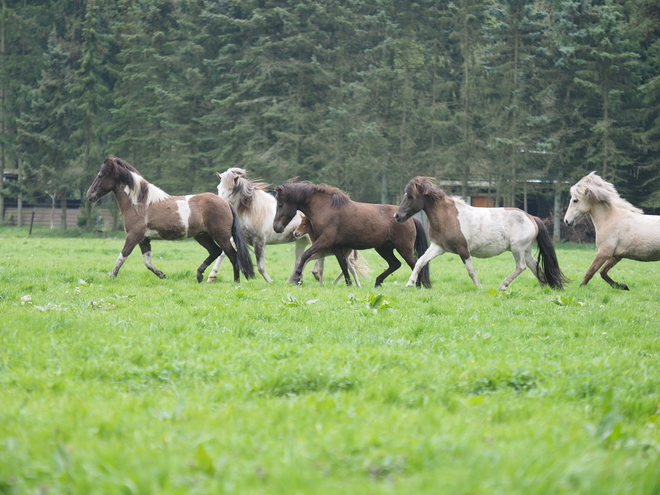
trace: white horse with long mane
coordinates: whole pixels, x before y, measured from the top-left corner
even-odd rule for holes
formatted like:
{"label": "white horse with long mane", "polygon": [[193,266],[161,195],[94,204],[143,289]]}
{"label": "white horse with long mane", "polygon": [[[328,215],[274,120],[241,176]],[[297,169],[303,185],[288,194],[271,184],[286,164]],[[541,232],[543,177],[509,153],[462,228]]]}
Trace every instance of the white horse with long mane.
{"label": "white horse with long mane", "polygon": [[592,172],[570,188],[571,200],[563,221],[568,225],[572,225],[583,216],[591,216],[596,233],[597,254],[580,285],[585,286],[599,269],[601,277],[614,288],[629,290],[626,284],[616,282],[607,274],[621,259],[625,258],[640,261],[660,261],[660,216],[645,215],[642,210],[620,197],[613,185]]}
{"label": "white horse with long mane", "polygon": [[[264,189],[268,186],[262,182],[248,179],[246,170],[239,168],[229,168],[226,172],[216,174],[220,181],[217,187],[218,195],[232,204],[237,213],[242,229],[248,243],[254,247],[258,271],[268,283],[272,281],[265,268],[265,245],[270,244],[278,244],[295,242],[294,253],[295,259],[294,270],[310,241],[307,236],[296,238],[293,233],[301,221],[301,215],[299,211],[282,233],[277,233],[273,230],[272,226],[277,204],[275,198]],[[214,281],[224,257],[222,254],[216,262],[208,278],[208,282]],[[319,270],[322,277],[323,265],[321,260],[314,269],[315,277]]]}

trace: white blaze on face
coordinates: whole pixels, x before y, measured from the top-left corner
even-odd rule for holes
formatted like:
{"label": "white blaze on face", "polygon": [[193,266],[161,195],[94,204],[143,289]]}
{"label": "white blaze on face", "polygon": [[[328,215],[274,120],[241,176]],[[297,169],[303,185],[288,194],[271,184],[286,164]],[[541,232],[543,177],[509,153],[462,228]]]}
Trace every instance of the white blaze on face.
{"label": "white blaze on face", "polygon": [[190,213],[191,213],[190,209],[189,200],[192,196],[186,196],[184,200],[178,200],[176,201],[178,209],[179,214],[185,230],[186,234],[188,234],[189,226]]}

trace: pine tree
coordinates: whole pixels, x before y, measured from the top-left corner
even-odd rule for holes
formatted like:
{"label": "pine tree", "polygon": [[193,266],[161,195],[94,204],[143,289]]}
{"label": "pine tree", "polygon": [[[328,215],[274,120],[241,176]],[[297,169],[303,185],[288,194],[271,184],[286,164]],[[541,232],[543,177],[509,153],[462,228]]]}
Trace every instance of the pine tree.
{"label": "pine tree", "polygon": [[71,104],[71,98],[68,92],[72,78],[68,52],[64,49],[54,31],[48,41],[48,50],[45,56],[45,61],[38,88],[32,91],[29,109],[19,121],[19,144],[28,174],[35,176],[36,186],[50,194],[52,198],[59,197],[62,208],[61,227],[66,229],[66,198],[71,186],[70,165],[73,154],[73,145],[70,138],[74,123],[73,116],[74,110]]}

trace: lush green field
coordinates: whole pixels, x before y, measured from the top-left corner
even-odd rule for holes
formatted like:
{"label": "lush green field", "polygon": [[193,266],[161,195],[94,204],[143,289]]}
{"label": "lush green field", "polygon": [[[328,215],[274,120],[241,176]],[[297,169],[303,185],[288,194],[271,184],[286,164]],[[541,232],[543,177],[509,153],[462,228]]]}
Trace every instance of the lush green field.
{"label": "lush green field", "polygon": [[[558,255],[564,271],[574,282],[562,293],[540,288],[528,270],[503,294],[492,290],[514,269],[511,255],[474,261],[485,289],[474,287],[457,256],[445,255],[431,262],[432,290],[405,289],[410,270],[403,267],[379,289],[372,288],[374,276],[385,266],[374,252],[366,252],[372,276],[363,288],[317,284],[308,273],[305,285],[296,288],[285,283],[292,265],[292,246],[274,246],[267,249],[267,267],[275,282],[269,285],[260,278],[233,285],[228,261],[215,284],[197,284],[194,273],[205,252],[193,242],[153,242],[155,264],[169,276],[161,281],[144,267],[138,250],[128,259],[117,279],[108,278],[123,241],[116,239],[46,237],[41,230],[28,237],[26,229],[0,229],[0,493],[218,493],[583,494],[660,494],[660,289],[657,275],[660,265],[622,261],[611,276],[630,285],[631,292],[615,291],[597,277],[584,289],[578,284],[595,253],[593,246],[559,246]],[[338,270],[334,259],[327,268],[331,280]]]}

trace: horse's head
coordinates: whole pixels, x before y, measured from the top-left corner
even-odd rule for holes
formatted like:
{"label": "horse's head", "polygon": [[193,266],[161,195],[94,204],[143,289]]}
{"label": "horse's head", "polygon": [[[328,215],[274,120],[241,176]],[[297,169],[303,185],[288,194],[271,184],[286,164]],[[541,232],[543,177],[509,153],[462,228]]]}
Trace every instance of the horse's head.
{"label": "horse's head", "polygon": [[309,218],[303,214],[301,214],[301,221],[297,228],[293,232],[294,238],[298,239],[306,235],[313,234],[313,232]]}
{"label": "horse's head", "polygon": [[585,215],[589,214],[593,204],[598,202],[605,203],[607,198],[603,195],[604,184],[610,185],[593,172],[583,178],[570,188],[570,192],[571,196],[568,209],[565,214],[564,221],[567,225],[571,226]]}
{"label": "horse's head", "polygon": [[108,156],[104,161],[96,177],[90,186],[86,194],[87,199],[91,202],[96,202],[115,188],[117,182],[116,163],[117,158],[113,156]]}
{"label": "horse's head", "polygon": [[429,194],[430,188],[435,187],[430,183],[431,178],[421,177],[414,177],[408,184],[404,190],[404,194],[401,202],[397,210],[394,215],[395,220],[400,223],[404,222],[424,208],[424,196]]}
{"label": "horse's head", "polygon": [[291,187],[292,181],[290,180],[275,188],[277,205],[275,215],[273,222],[273,228],[276,233],[282,233],[286,227],[296,214],[298,209],[295,200],[291,194]]}
{"label": "horse's head", "polygon": [[219,183],[217,187],[218,192],[218,196],[230,202],[240,191],[241,187],[241,179],[245,177],[246,171],[240,168],[231,168],[222,173],[216,173],[219,180]]}

